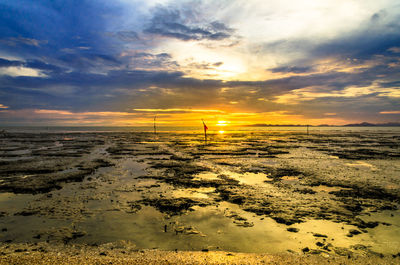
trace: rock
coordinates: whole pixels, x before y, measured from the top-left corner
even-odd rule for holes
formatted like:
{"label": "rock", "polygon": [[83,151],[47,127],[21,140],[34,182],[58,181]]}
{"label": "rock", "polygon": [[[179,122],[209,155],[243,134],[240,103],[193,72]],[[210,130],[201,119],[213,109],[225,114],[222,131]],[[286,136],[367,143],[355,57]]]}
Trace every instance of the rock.
{"label": "rock", "polygon": [[189,234],[199,234],[201,233],[192,227],[188,227],[190,228],[185,229],[185,231],[186,229],[185,234],[191,235]]}
{"label": "rock", "polygon": [[341,256],[345,256],[350,257],[353,255],[353,252],[347,249],[348,248],[340,247],[335,247],[332,249],[336,252],[335,253]]}
{"label": "rock", "polygon": [[251,222],[246,221],[234,220],[234,222],[237,226],[246,227],[252,227],[255,225]]}
{"label": "rock", "polygon": [[323,234],[315,233],[313,233],[313,236],[316,237],[327,238],[328,236]]}
{"label": "rock", "polygon": [[311,249],[309,253],[312,254],[317,255],[322,253],[324,251],[320,250],[314,249],[312,251]]}
{"label": "rock", "polygon": [[350,237],[354,236],[352,235],[357,235],[363,233],[361,231],[354,229],[350,229],[348,234],[345,236]]}
{"label": "rock", "polygon": [[271,217],[278,223],[283,223],[281,224],[291,225],[295,223],[299,223],[301,221],[297,220],[293,219],[293,220],[286,217],[274,216],[275,217]]}
{"label": "rock", "polygon": [[290,227],[286,229],[288,230],[287,231],[296,233],[299,232],[299,229],[294,227]]}
{"label": "rock", "polygon": [[302,249],[302,252],[305,253],[309,252],[311,250],[307,247],[306,247]]}
{"label": "rock", "polygon": [[330,243],[327,244],[322,248],[327,251],[331,251],[330,247],[334,246]]}
{"label": "rock", "polygon": [[186,229],[185,228],[184,226],[178,226],[180,227],[176,227],[175,230],[176,234],[180,233],[184,233],[182,232]]}
{"label": "rock", "polygon": [[358,244],[350,246],[352,249],[359,250],[367,251],[368,249],[368,247],[364,245],[360,244]]}

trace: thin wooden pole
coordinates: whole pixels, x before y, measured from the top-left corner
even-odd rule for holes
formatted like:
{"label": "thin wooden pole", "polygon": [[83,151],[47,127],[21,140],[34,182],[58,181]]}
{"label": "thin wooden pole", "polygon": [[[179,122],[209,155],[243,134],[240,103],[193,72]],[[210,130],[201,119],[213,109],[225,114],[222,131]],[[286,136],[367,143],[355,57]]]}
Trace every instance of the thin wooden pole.
{"label": "thin wooden pole", "polygon": [[205,140],[205,144],[207,144],[207,139],[206,130],[204,127],[204,134]]}
{"label": "thin wooden pole", "polygon": [[207,128],[203,119],[202,119],[204,131],[204,139],[206,145],[207,143],[207,133],[206,135]]}
{"label": "thin wooden pole", "polygon": [[154,117],[154,134],[156,135],[157,134],[156,129],[156,114]]}

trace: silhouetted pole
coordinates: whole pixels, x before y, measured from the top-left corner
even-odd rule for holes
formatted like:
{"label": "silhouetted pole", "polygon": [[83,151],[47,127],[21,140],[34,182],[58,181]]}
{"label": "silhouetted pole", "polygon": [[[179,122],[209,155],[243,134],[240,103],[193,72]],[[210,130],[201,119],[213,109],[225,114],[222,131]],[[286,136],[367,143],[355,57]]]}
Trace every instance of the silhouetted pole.
{"label": "silhouetted pole", "polygon": [[154,133],[156,136],[156,114],[154,117]]}
{"label": "silhouetted pole", "polygon": [[309,135],[309,125],[306,125],[307,129],[307,135]]}
{"label": "silhouetted pole", "polygon": [[204,135],[205,139],[204,137],[205,141],[204,139],[206,145],[207,143],[207,134],[206,133],[208,128],[205,123],[203,119],[202,119],[204,130]]}

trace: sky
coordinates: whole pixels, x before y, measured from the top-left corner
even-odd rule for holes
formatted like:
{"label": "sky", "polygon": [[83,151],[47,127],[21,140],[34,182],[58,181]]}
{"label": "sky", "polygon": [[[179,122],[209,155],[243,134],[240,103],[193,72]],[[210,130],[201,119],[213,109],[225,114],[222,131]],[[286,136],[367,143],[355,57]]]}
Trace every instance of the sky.
{"label": "sky", "polygon": [[166,0],[68,0],[1,0],[0,5],[0,125],[113,126],[147,126],[152,124],[155,116],[159,125],[177,126],[201,124],[201,119],[212,125],[290,124],[343,124],[363,122],[382,123],[400,121],[400,2],[396,0],[296,0],[194,0],[188,1]]}

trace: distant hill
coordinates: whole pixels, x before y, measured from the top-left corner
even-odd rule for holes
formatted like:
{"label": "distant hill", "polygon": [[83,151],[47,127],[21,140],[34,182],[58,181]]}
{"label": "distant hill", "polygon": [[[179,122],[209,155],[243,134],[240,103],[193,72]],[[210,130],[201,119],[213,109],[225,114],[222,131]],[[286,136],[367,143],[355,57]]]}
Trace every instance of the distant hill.
{"label": "distant hill", "polygon": [[[364,122],[360,123],[342,125],[329,125],[325,124],[319,125],[309,125],[311,127],[339,127],[343,126],[348,127],[400,127],[400,123],[395,122],[383,123],[379,123],[375,124],[373,123]],[[243,125],[246,127],[304,127],[308,125],[283,125],[264,124],[254,124],[250,125]]]}
{"label": "distant hill", "polygon": [[[242,125],[245,127],[304,127],[308,125],[281,125],[265,124],[253,124],[249,125]],[[310,126],[312,126],[311,124]]]}
{"label": "distant hill", "polygon": [[363,123],[351,124],[347,124],[342,126],[351,127],[395,127],[400,126],[400,123],[394,122],[387,123],[373,124],[375,123],[361,122]]}

